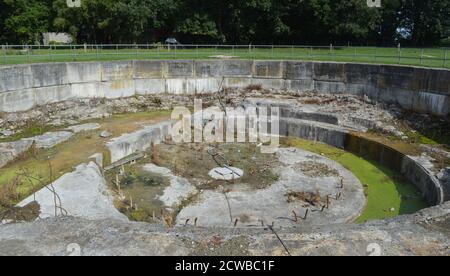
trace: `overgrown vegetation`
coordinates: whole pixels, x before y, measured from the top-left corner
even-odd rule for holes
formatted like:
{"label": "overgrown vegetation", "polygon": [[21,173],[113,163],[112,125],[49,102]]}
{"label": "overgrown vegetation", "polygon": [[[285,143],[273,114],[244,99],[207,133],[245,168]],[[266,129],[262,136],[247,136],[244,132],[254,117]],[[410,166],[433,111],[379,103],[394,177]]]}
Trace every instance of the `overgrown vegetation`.
{"label": "overgrown vegetation", "polygon": [[[24,168],[17,172],[14,179],[10,182],[1,186],[0,187],[0,224],[4,223],[29,221],[33,221],[38,218],[40,211],[40,207],[35,199],[23,207],[16,206],[16,203],[21,199],[21,195],[19,192],[19,186],[25,182],[38,189],[44,187],[54,195],[54,216],[66,216],[68,213],[63,206],[60,198],[53,185],[54,180],[52,162],[49,158],[46,163],[48,166],[48,178],[43,178],[43,177],[25,168]],[[45,182],[48,179],[49,183]]]}
{"label": "overgrown vegetation", "polygon": [[4,138],[0,138],[0,141],[15,141],[24,138],[32,137],[41,135],[51,130],[56,129],[56,127],[47,124],[41,121],[32,120],[28,120],[20,131],[17,132],[13,135],[9,137]]}
{"label": "overgrown vegetation", "polygon": [[111,189],[115,192],[115,205],[119,211],[126,215],[130,219],[134,221],[151,222],[149,223],[160,222],[164,222],[168,225],[173,222],[173,217],[172,213],[165,210],[163,204],[157,197],[162,195],[163,191],[170,183],[170,179],[157,174],[150,173],[143,169],[141,165],[151,163],[151,157],[148,155],[142,159],[136,164],[128,164],[107,172],[106,177]]}
{"label": "overgrown vegetation", "polygon": [[[53,177],[57,178],[66,173],[72,171],[74,167],[89,160],[89,157],[96,153],[103,153],[105,165],[108,165],[109,159],[109,154],[104,145],[105,140],[99,136],[99,130],[92,133],[84,133],[78,134],[72,139],[47,150],[37,150],[33,145],[28,151],[6,166],[0,169],[0,201],[5,202],[10,205],[13,206],[28,196],[40,189],[47,184],[51,182],[50,173],[48,165],[48,157],[52,159]],[[101,129],[105,129],[111,132],[116,136],[127,132],[131,132],[136,130],[141,126],[137,123],[155,123],[161,120],[166,120],[170,113],[166,111],[154,111],[132,114],[127,114],[115,115],[111,118],[94,120],[91,122],[96,122],[101,124]],[[32,179],[18,178],[18,174],[23,174],[24,169],[29,174],[35,177]],[[39,129],[38,135],[44,133],[44,129]]]}

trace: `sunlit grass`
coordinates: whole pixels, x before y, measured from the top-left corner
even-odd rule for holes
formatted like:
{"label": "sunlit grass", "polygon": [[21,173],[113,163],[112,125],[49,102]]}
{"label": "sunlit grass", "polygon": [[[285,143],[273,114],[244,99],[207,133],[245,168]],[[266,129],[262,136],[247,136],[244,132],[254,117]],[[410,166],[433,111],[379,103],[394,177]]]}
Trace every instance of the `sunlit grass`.
{"label": "sunlit grass", "polygon": [[336,47],[331,50],[329,47],[274,47],[270,46],[257,48],[225,46],[215,47],[209,47],[183,46],[175,50],[162,47],[147,47],[140,45],[139,48],[109,46],[105,45],[99,48],[93,47],[70,49],[70,47],[55,49],[33,49],[32,51],[8,50],[0,57],[0,64],[42,63],[49,62],[96,61],[142,59],[210,59],[219,55],[230,56],[241,59],[286,60],[326,61],[392,64],[411,65],[442,68],[450,68],[450,62],[448,54],[448,50],[436,48],[423,49],[415,48],[404,48],[400,50],[396,48],[354,47]]}

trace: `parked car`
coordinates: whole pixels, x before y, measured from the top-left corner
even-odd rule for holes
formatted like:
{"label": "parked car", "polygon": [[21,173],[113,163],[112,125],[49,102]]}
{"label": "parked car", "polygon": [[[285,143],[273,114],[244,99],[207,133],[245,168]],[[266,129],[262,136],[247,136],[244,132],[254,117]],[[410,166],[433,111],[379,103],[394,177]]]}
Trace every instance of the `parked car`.
{"label": "parked car", "polygon": [[173,38],[167,38],[165,41],[166,44],[171,45],[179,45],[179,41],[178,43],[177,39],[172,37]]}

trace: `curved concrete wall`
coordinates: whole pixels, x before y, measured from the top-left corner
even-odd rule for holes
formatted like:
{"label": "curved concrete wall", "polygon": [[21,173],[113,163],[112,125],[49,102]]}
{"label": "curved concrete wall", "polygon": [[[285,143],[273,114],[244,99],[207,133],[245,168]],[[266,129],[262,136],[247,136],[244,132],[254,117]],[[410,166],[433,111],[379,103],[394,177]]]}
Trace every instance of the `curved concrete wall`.
{"label": "curved concrete wall", "polygon": [[284,136],[301,138],[321,142],[351,152],[368,159],[373,160],[399,173],[418,188],[422,195],[430,205],[439,205],[450,199],[450,191],[447,187],[443,187],[437,179],[428,172],[425,168],[408,156],[388,146],[372,140],[357,135],[340,127],[331,125],[301,120],[290,117],[285,117],[280,119],[280,135]]}
{"label": "curved concrete wall", "polygon": [[450,112],[450,71],[446,70],[411,67],[380,65],[344,63],[287,61],[213,60],[209,61],[175,60],[177,61],[128,61],[38,64],[0,67],[0,112],[13,112],[24,111],[40,105],[78,98],[116,98],[159,93],[180,94],[210,93],[217,91],[223,78],[225,87],[241,88],[253,84],[259,84],[266,88],[306,92],[313,91],[323,93],[366,95],[381,102],[398,104],[406,109],[443,116],[447,116]]}

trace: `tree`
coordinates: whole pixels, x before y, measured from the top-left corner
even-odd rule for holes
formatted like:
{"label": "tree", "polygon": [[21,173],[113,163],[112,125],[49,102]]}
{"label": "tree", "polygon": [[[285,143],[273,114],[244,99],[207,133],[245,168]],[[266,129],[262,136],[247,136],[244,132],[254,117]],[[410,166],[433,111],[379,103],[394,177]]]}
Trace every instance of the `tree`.
{"label": "tree", "polygon": [[367,6],[366,1],[354,0],[307,0],[305,3],[308,16],[307,26],[305,35],[310,41],[315,42],[341,44],[346,44],[349,42],[355,44],[368,44],[372,34],[377,31],[382,20],[378,9],[370,8]]}
{"label": "tree", "polygon": [[49,17],[50,11],[48,7],[48,1],[44,0],[2,0],[0,3],[0,25],[1,31],[0,38],[3,43],[10,43],[31,44],[40,40],[41,33],[48,31],[49,21]]}
{"label": "tree", "polygon": [[365,0],[172,0],[83,0],[81,8],[69,8],[65,0],[0,0],[0,40],[4,43],[30,43],[39,39],[39,34],[48,31],[67,32],[73,35],[78,43],[140,43],[164,41],[168,36],[176,36],[182,43],[235,44],[310,44],[321,45],[336,44],[371,45],[376,44],[393,46],[398,42],[414,45],[438,45],[441,39],[450,35],[450,0],[383,0],[381,9],[368,7]]}
{"label": "tree", "polygon": [[450,3],[448,0],[402,0],[402,6],[400,12],[399,29],[406,30],[410,34],[408,37],[404,38],[405,42],[415,46],[430,46],[439,44],[440,39],[443,37],[445,30],[445,25],[448,20],[449,15]]}
{"label": "tree", "polygon": [[382,19],[379,26],[378,32],[373,34],[373,40],[378,44],[383,46],[387,45],[388,46],[394,43],[398,42],[399,15],[402,6],[401,3],[402,0],[384,0],[382,5],[381,12]]}

